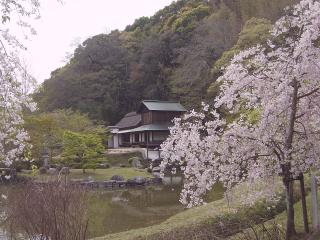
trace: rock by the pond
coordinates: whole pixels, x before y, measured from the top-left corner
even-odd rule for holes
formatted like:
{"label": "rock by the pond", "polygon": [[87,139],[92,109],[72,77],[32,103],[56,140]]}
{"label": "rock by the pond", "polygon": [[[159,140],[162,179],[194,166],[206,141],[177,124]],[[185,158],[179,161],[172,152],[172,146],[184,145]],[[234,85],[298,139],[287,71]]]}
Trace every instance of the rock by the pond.
{"label": "rock by the pond", "polygon": [[47,169],[44,167],[40,167],[39,170],[39,174],[46,174],[47,173]]}
{"label": "rock by the pond", "polygon": [[98,166],[100,168],[104,168],[105,169],[110,168],[110,164],[108,163],[99,163]]}
{"label": "rock by the pond", "polygon": [[117,175],[115,175],[111,177],[111,180],[118,181],[124,181],[124,177]]}
{"label": "rock by the pond", "polygon": [[131,179],[128,180],[128,183],[132,184],[143,185],[145,182],[146,184],[146,178],[140,176],[136,176],[138,177],[135,177]]}
{"label": "rock by the pond", "polygon": [[87,177],[83,180],[87,182],[92,182],[93,180],[94,179],[90,176]]}
{"label": "rock by the pond", "polygon": [[102,182],[103,186],[103,187],[107,188],[110,187],[111,189],[116,181],[112,180],[108,180],[110,181],[104,181]]}
{"label": "rock by the pond", "polygon": [[57,174],[57,169],[55,168],[49,168],[47,171],[47,172],[49,175],[53,175]]}
{"label": "rock by the pond", "polygon": [[131,162],[131,166],[135,168],[142,168],[142,166],[141,159],[138,157],[133,157],[129,159],[129,162]]}
{"label": "rock by the pond", "polygon": [[155,167],[159,167],[162,161],[162,158],[159,158],[152,160],[152,164],[151,162],[153,169]]}
{"label": "rock by the pond", "polygon": [[152,175],[156,178],[160,178],[160,172],[152,172]]}
{"label": "rock by the pond", "polygon": [[161,168],[159,167],[154,167],[152,170],[153,174],[155,172],[160,172],[161,170]]}
{"label": "rock by the pond", "polygon": [[64,167],[61,165],[56,165],[55,169],[56,168],[58,171],[62,171],[60,170]]}
{"label": "rock by the pond", "polygon": [[62,167],[60,171],[61,174],[65,174],[65,175],[70,173],[70,168],[68,167]]}
{"label": "rock by the pond", "polygon": [[158,184],[162,183],[162,178],[156,177],[152,178],[149,179],[149,184]]}

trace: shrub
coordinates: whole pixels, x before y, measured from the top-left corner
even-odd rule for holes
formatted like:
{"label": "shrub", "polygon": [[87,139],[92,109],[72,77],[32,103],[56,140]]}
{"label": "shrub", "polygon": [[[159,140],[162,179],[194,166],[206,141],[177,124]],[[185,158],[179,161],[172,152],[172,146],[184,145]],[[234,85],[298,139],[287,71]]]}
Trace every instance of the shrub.
{"label": "shrub", "polygon": [[97,169],[97,164],[95,163],[88,163],[83,165],[83,169]]}
{"label": "shrub", "polygon": [[13,236],[23,234],[26,239],[35,239],[35,237],[41,236],[41,239],[64,240],[85,240],[87,235],[88,219],[87,193],[80,187],[73,185],[63,185],[58,182],[51,182],[43,185],[39,185],[34,183],[29,183],[21,185],[11,191],[4,203],[6,211],[6,218],[3,225],[8,232]]}
{"label": "shrub", "polygon": [[[30,169],[30,165],[31,165],[29,161],[15,161],[14,163],[13,161],[12,167],[16,169],[17,172],[21,172],[23,169],[28,170],[26,169]],[[5,167],[4,165],[3,167]]]}
{"label": "shrub", "polygon": [[70,166],[71,168],[76,169],[82,169],[82,164],[80,163],[71,163]]}
{"label": "shrub", "polygon": [[39,174],[46,174],[47,173],[47,169],[44,167],[40,167],[39,170]]}

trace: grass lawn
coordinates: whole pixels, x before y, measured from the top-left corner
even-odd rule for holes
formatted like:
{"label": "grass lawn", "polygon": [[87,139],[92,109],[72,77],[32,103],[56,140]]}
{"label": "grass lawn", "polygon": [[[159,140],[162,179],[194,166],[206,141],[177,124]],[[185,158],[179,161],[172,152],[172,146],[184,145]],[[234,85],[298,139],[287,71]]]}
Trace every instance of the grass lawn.
{"label": "grass lawn", "polygon": [[120,167],[118,166],[122,165],[129,166],[128,160],[133,157],[137,157],[142,158],[142,154],[139,152],[134,152],[130,153],[114,154],[107,154],[106,157],[108,163],[112,166]]}
{"label": "grass lawn", "polygon": [[[294,204],[295,216],[295,223],[296,231],[299,233],[303,233],[304,229],[303,220],[302,208],[301,201],[298,201],[298,202]],[[276,216],[275,221],[279,224],[285,228],[286,224],[286,218],[287,220],[286,212],[284,212]],[[311,198],[310,194],[306,197],[307,207],[308,216],[309,228],[313,227],[312,226],[311,219]],[[318,193],[318,197],[320,197],[320,196]]]}
{"label": "grass lawn", "polygon": [[[303,217],[301,201],[299,201],[294,204],[295,218],[295,226],[297,234],[297,236],[293,239],[308,239],[309,236],[310,238],[310,234],[306,234],[304,231]],[[281,228],[283,232],[285,232],[286,226],[286,222],[287,216],[286,211],[285,211],[275,216],[275,218],[267,222],[266,223],[265,225],[267,228],[272,226],[275,223]],[[311,211],[311,194],[309,194],[306,198],[309,228],[312,232]],[[240,234],[237,234],[237,235],[230,237],[229,240],[239,239]],[[316,234],[312,239],[313,240],[320,240],[320,234]],[[250,230],[246,230],[252,232],[248,233],[254,235],[254,233]],[[319,190],[318,191],[318,200],[320,196]]]}
{"label": "grass lawn", "polygon": [[[84,174],[83,175],[82,169],[71,169],[69,174],[67,178],[77,180],[84,179],[90,177],[94,180],[100,181],[101,180],[110,180],[110,178],[114,175],[119,175],[125,178],[126,179],[128,179],[139,176],[147,178],[147,177],[151,177],[153,176],[144,169],[127,168],[113,167],[114,168],[102,169],[98,169],[94,170],[90,169],[86,169],[86,173]],[[43,175],[38,174],[38,172],[34,177],[30,174],[23,173],[20,175],[33,178],[37,181],[46,181],[53,180],[57,178],[57,176],[53,176],[45,174]]]}

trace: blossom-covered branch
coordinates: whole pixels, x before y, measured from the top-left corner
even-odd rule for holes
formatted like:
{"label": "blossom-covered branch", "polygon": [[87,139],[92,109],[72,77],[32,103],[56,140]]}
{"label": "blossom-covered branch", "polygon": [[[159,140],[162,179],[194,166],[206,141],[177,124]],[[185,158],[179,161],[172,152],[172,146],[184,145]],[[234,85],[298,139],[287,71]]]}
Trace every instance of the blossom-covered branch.
{"label": "blossom-covered branch", "polygon": [[[222,83],[220,95],[215,99],[214,108],[223,108],[228,115],[233,116],[233,121],[227,125],[215,112],[215,120],[203,122],[206,114],[193,112],[182,119],[176,119],[175,124],[167,141],[162,145],[164,162],[163,167],[176,161],[186,164],[184,175],[186,179],[182,196],[182,202],[191,206],[203,203],[202,196],[218,181],[222,182],[228,190],[240,183],[252,184],[256,182],[262,182],[282,176],[287,195],[288,209],[287,236],[291,235],[294,231],[293,190],[293,180],[303,173],[320,168],[320,110],[319,106],[320,70],[317,64],[320,62],[320,47],[318,43],[320,38],[320,1],[308,0],[303,0],[291,9],[286,9],[286,15],[277,21],[272,29],[271,36],[266,46],[258,45],[237,54],[225,69],[223,75],[217,80]],[[271,185],[265,190],[271,198],[275,196],[275,187]],[[250,193],[251,197],[261,197],[262,192]],[[205,136],[199,133],[206,132]]]}
{"label": "blossom-covered branch", "polygon": [[28,91],[34,80],[28,73],[21,60],[21,52],[25,50],[23,40],[19,40],[18,36],[12,34],[12,28],[20,28],[24,39],[29,35],[23,31],[27,29],[31,34],[35,33],[32,27],[28,24],[28,20],[33,17],[38,19],[39,15],[39,0],[17,1],[0,0],[1,19],[0,36],[0,123],[0,162],[10,165],[14,161],[25,158],[24,154],[26,147],[30,147],[27,143],[28,135],[22,127],[23,120],[22,117],[22,111],[24,108],[32,110],[36,107],[28,96]]}

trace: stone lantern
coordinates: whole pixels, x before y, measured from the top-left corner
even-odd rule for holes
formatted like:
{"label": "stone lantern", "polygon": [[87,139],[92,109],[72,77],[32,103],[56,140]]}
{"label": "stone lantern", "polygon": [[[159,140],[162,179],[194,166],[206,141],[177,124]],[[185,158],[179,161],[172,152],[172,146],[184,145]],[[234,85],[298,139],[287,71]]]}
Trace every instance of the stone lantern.
{"label": "stone lantern", "polygon": [[42,155],[43,163],[43,167],[47,169],[49,168],[49,157],[50,159],[49,152],[46,150],[45,150]]}

